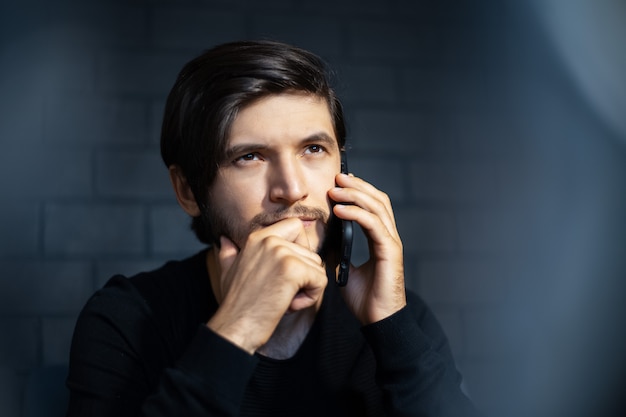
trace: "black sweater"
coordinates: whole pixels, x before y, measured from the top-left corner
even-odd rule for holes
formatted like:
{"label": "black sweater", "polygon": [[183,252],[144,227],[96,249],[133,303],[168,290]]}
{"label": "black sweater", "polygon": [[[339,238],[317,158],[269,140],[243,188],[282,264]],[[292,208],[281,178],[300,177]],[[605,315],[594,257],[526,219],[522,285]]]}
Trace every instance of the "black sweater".
{"label": "black sweater", "polygon": [[128,278],[115,276],[88,301],[78,320],[73,340],[67,384],[71,392],[68,416],[280,416],[473,416],[471,405],[459,388],[460,376],[456,370],[446,338],[433,315],[418,297],[409,292],[407,307],[381,322],[362,327],[346,307],[335,285],[328,285],[321,308],[310,331],[296,354],[288,360],[275,360],[257,354],[250,355],[211,331],[205,324],[218,307],[211,289],[205,261],[206,252],[202,252],[186,260],[168,263],[158,270]]}

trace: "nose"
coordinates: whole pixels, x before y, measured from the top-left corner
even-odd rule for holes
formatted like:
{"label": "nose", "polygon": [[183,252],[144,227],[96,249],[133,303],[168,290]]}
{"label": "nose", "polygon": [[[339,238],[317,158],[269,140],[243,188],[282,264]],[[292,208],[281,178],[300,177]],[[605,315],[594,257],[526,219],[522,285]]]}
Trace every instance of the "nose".
{"label": "nose", "polygon": [[308,195],[307,179],[302,166],[297,157],[291,157],[287,158],[283,158],[276,162],[269,172],[270,192],[270,201],[286,205],[291,205],[306,198]]}

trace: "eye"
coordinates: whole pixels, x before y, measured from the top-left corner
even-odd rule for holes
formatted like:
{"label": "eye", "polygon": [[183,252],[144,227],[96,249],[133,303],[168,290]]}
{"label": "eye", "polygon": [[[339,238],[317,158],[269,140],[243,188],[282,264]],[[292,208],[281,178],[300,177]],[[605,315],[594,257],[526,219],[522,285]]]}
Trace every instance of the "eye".
{"label": "eye", "polygon": [[260,159],[258,154],[256,153],[247,153],[238,157],[233,160],[233,164],[240,164],[252,161],[258,160]]}
{"label": "eye", "polygon": [[305,155],[306,153],[310,154],[314,154],[321,153],[325,152],[325,148],[321,145],[315,144],[310,144],[312,145],[308,145],[305,150]]}

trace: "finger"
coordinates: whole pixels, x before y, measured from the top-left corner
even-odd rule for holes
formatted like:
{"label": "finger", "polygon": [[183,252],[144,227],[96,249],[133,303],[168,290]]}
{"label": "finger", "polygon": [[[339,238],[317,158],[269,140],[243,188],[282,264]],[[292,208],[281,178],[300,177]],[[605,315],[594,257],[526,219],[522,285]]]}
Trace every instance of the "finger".
{"label": "finger", "polygon": [[385,196],[381,197],[378,195],[374,196],[353,188],[334,188],[329,193],[330,197],[339,202],[335,207],[339,207],[339,211],[334,210],[335,214],[340,218],[347,220],[354,220],[359,222],[357,218],[345,217],[340,213],[345,213],[345,215],[350,215],[358,213],[356,210],[343,210],[343,206],[349,205],[340,203],[345,202],[350,202],[350,206],[370,213],[378,217],[381,221],[383,225],[391,235],[398,236],[397,229],[392,209],[387,206],[386,201],[381,201],[380,198],[389,199]]}
{"label": "finger", "polygon": [[307,288],[300,291],[295,295],[291,302],[289,306],[288,311],[292,312],[308,308],[312,306],[317,303],[324,291],[327,280],[325,280],[322,284],[314,288]]}
{"label": "finger", "polygon": [[391,248],[389,240],[392,240],[396,244],[401,245],[401,241],[398,233],[395,228],[389,228],[380,217],[355,205],[348,205],[336,204],[333,209],[335,214],[340,218],[356,221],[361,227],[371,243],[379,247],[385,251]]}
{"label": "finger", "polygon": [[250,250],[248,253],[256,252],[256,256],[269,257],[276,259],[289,258],[289,257],[297,259],[305,263],[311,267],[321,268],[322,264],[322,259],[318,254],[298,244],[286,240],[277,236],[272,235],[266,237],[257,244],[250,245],[246,245],[246,251],[250,246]]}
{"label": "finger", "polygon": [[281,220],[259,231],[261,236],[273,235],[281,237],[286,240],[297,244],[305,248],[310,251],[314,251],[310,244],[307,233],[301,220],[297,218],[286,218],[288,219]]}
{"label": "finger", "polygon": [[319,301],[323,294],[328,282],[325,268],[321,267],[321,265],[316,265],[309,269],[309,273],[302,276],[302,281],[298,291],[293,297],[289,306],[289,311],[295,311],[310,307]]}
{"label": "finger", "polygon": [[313,249],[310,244],[310,242],[308,238],[308,234],[307,234],[303,225],[301,221],[298,219],[299,226],[297,235],[293,242],[294,243],[308,249],[310,251],[314,250]]}
{"label": "finger", "polygon": [[338,174],[336,177],[336,182],[338,186],[346,188],[354,188],[370,194],[379,194],[383,195],[385,194],[373,185],[366,181],[361,178],[357,177],[352,174]]}
{"label": "finger", "polygon": [[280,254],[287,255],[294,255],[306,261],[312,265],[321,265],[322,261],[320,256],[309,248],[287,239],[297,240],[297,233],[290,233],[289,230],[275,224],[259,230],[252,233],[247,240],[243,250],[248,253],[252,253],[256,252],[256,256],[264,256],[262,253],[269,254],[265,256],[268,256],[276,257]]}
{"label": "finger", "polygon": [[[395,219],[393,215],[393,210],[390,198],[387,194],[377,189],[376,187],[362,179],[351,175],[345,175],[339,174],[336,179],[337,183],[340,186],[330,190],[331,198],[338,202],[349,202],[360,206],[367,210],[382,214],[383,212],[376,207],[382,206],[394,228],[396,227]],[[356,194],[355,191],[359,191],[363,194]],[[369,197],[364,199],[363,196]]]}

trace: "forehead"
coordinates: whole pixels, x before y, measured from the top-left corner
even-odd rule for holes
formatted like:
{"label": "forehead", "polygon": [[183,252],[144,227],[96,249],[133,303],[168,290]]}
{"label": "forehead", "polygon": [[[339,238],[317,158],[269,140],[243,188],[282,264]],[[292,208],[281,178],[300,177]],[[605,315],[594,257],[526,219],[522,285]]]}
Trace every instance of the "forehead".
{"label": "forehead", "polygon": [[301,140],[312,135],[325,134],[337,143],[332,117],[327,102],[321,97],[311,94],[294,92],[266,96],[249,104],[240,110],[232,124],[228,138],[228,147],[248,142],[263,144],[269,146],[273,145],[286,144],[293,140]]}

